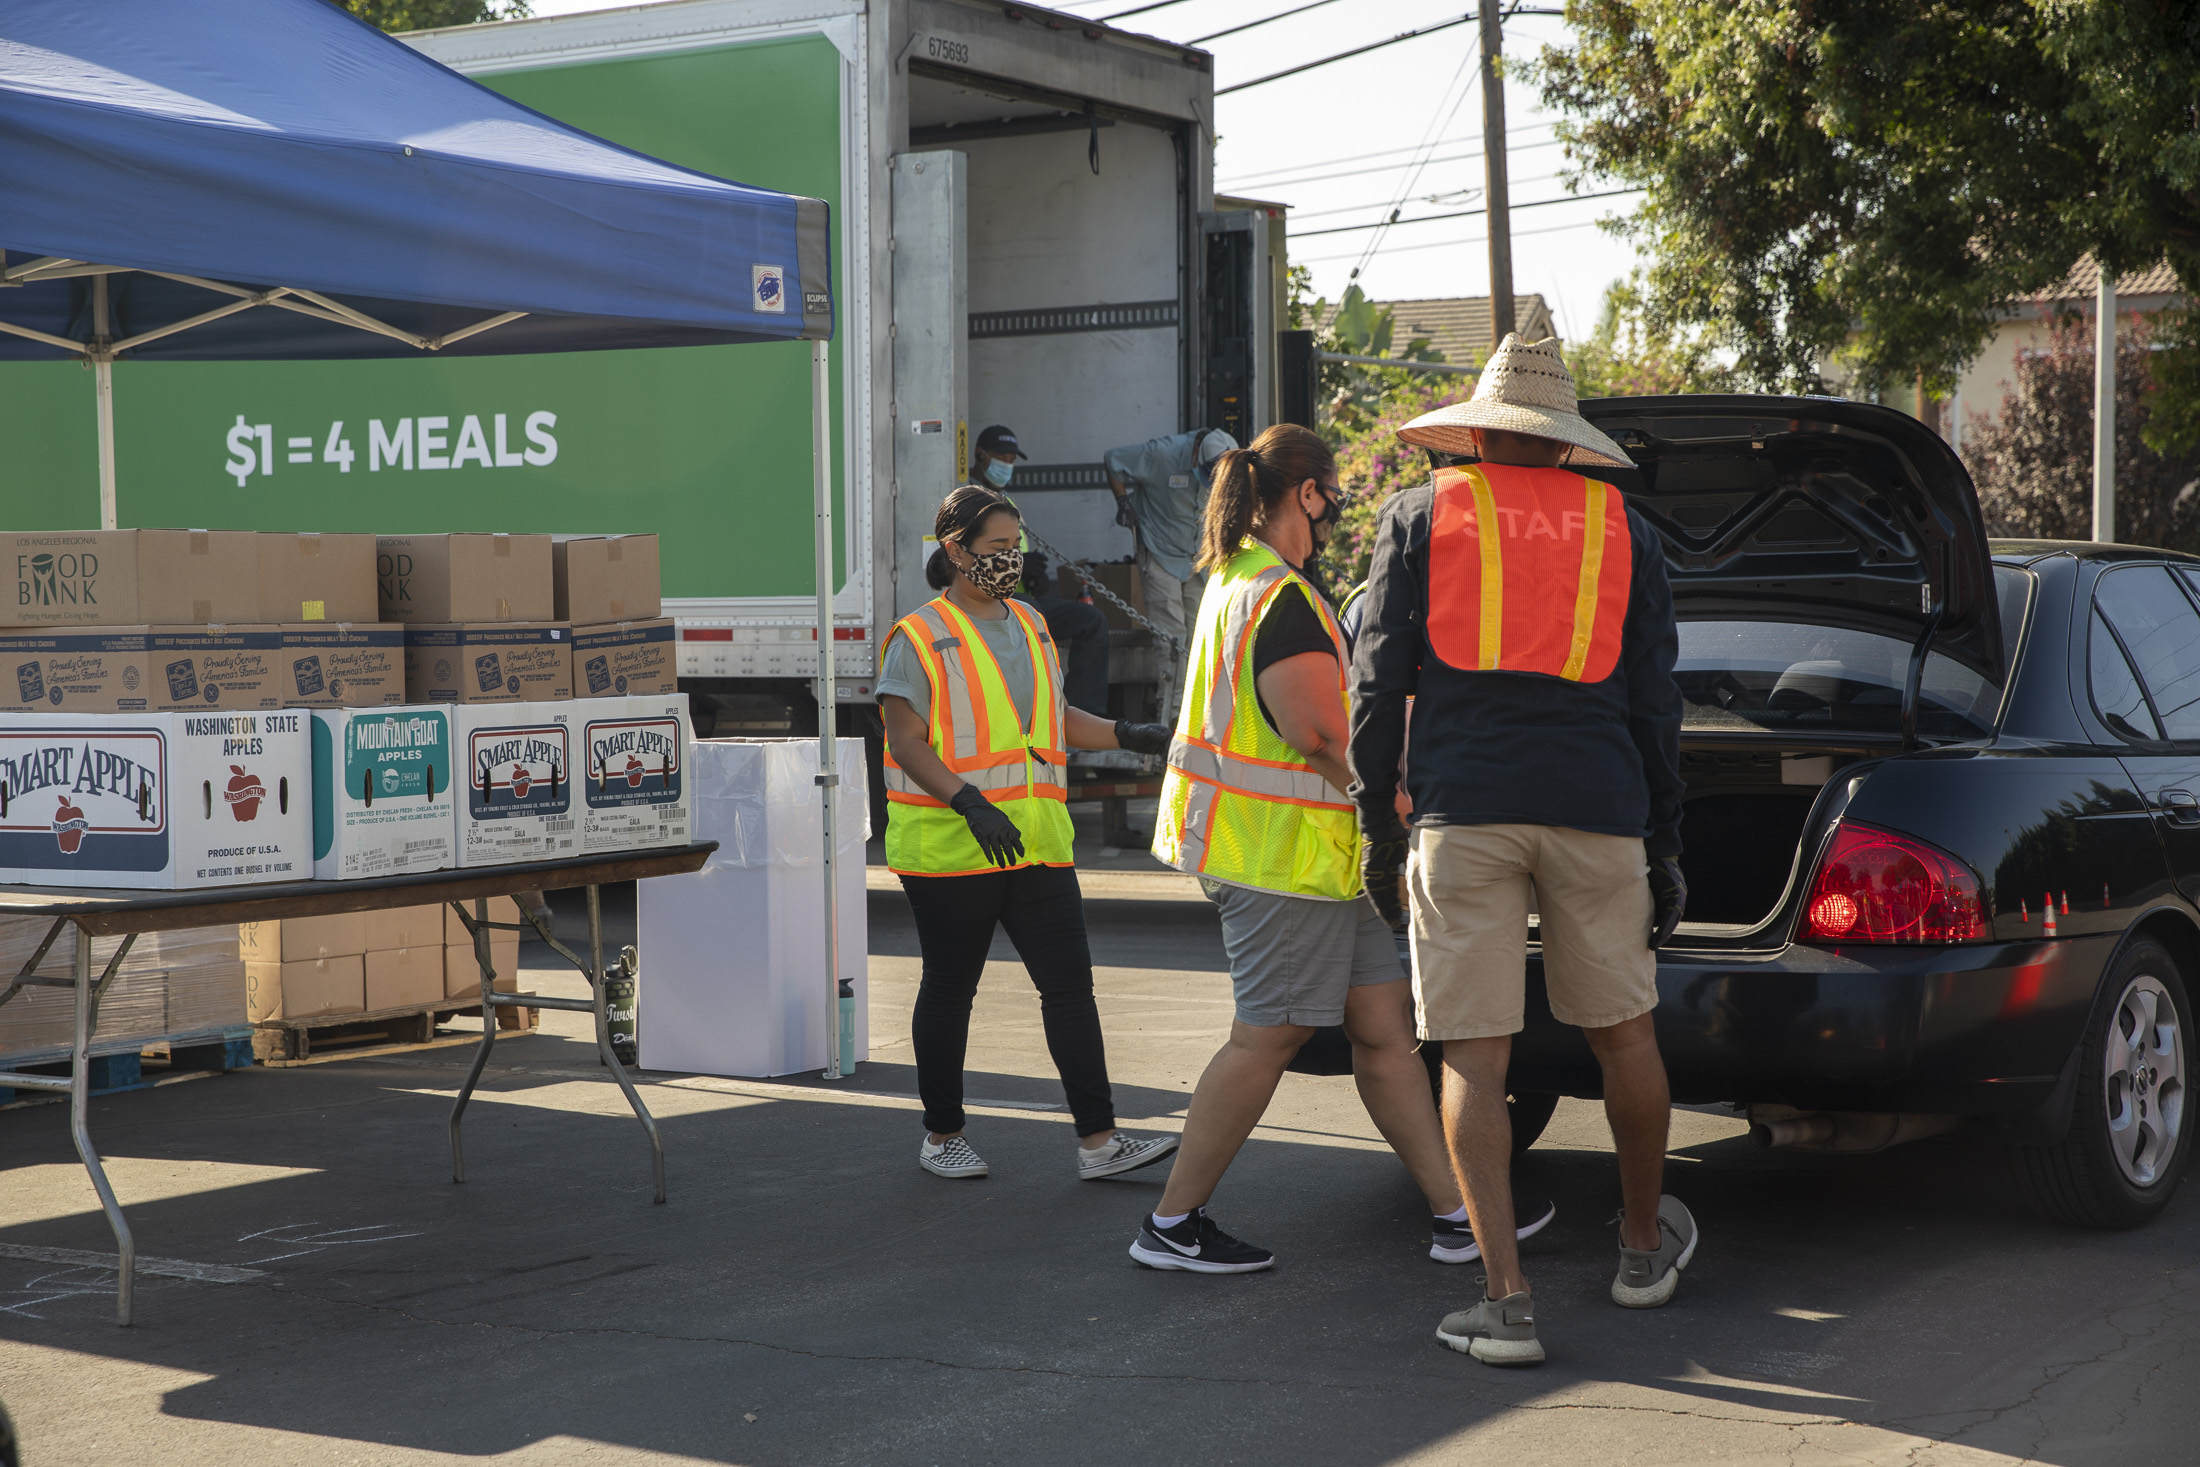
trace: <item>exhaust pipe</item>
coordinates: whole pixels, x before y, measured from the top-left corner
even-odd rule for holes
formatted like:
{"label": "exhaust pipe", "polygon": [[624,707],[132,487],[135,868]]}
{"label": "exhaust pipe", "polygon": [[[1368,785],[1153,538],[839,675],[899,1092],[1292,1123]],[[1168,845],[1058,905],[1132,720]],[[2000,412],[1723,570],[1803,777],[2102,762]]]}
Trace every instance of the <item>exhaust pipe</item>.
{"label": "exhaust pipe", "polygon": [[1967,1118],[1959,1115],[1927,1113],[1833,1113],[1799,1114],[1785,1107],[1752,1107],[1751,1140],[1760,1147],[1846,1153],[1868,1153],[1946,1133],[1962,1127]]}

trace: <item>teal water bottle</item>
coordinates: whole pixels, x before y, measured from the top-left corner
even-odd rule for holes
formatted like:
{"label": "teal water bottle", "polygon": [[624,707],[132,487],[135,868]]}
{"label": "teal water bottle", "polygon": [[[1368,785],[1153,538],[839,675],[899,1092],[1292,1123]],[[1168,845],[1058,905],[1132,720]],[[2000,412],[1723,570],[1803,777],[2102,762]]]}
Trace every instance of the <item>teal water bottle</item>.
{"label": "teal water bottle", "polygon": [[852,979],[842,977],[838,980],[839,1010],[839,1069],[842,1074],[851,1073],[854,1062],[855,1034],[855,997]]}

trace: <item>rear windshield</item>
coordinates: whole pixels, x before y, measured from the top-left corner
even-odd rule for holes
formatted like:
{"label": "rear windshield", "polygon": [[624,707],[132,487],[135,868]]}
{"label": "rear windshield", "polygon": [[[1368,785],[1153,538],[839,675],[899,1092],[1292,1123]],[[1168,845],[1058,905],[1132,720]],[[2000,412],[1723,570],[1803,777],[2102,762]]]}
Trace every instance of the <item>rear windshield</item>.
{"label": "rear windshield", "polygon": [[[1681,621],[1675,677],[1684,695],[1684,729],[1885,735],[1900,734],[1902,693],[1911,648],[1906,641],[1862,631],[1787,622],[1730,619]],[[2002,698],[2002,681],[1987,679],[1942,655],[1927,658],[1921,684],[1917,727],[1926,736],[1965,739],[1991,734]],[[2025,571],[1996,567],[2004,647],[2012,662],[2031,581]]]}

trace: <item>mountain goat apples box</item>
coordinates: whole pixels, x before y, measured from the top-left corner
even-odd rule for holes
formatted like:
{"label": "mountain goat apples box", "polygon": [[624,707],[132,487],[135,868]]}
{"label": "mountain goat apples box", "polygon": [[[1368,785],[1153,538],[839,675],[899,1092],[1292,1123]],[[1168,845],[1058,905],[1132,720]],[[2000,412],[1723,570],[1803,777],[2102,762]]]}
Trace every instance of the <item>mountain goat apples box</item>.
{"label": "mountain goat apples box", "polygon": [[455,864],[456,806],[451,709],[442,705],[367,709],[317,709],[312,711],[313,875],[318,879],[343,880],[444,869]]}
{"label": "mountain goat apples box", "polygon": [[311,758],[305,711],[230,711],[117,715],[86,719],[60,714],[0,714],[0,881],[43,885],[175,889],[306,879],[312,875]]}
{"label": "mountain goat apples box", "polygon": [[572,702],[451,705],[455,744],[466,770],[456,811],[458,830],[457,865],[467,867],[545,860],[580,852],[579,821],[574,805],[575,729]]}
{"label": "mountain goat apples box", "polygon": [[690,840],[690,809],[686,779],[687,752],[692,737],[686,695],[581,700],[572,706],[578,713],[583,754],[582,851],[590,854],[684,844]]}

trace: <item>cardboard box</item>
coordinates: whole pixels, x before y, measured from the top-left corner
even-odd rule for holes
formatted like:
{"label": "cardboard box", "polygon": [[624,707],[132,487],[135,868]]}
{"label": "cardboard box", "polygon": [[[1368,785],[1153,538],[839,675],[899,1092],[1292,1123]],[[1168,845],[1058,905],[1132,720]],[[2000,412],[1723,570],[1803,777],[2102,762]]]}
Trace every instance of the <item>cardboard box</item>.
{"label": "cardboard box", "polygon": [[[446,902],[438,909],[442,915],[442,942],[446,945],[464,945],[471,942],[471,936],[450,905]],[[516,900],[511,895],[488,898],[488,920],[495,923],[518,923],[522,920]],[[519,934],[496,931],[491,935],[498,940],[519,941]],[[468,914],[474,913],[474,902],[465,903]]]}
{"label": "cardboard box", "polygon": [[378,537],[377,574],[381,620],[408,623],[535,622],[555,619],[551,537],[545,535],[459,534]]}
{"label": "cardboard box", "polygon": [[553,541],[554,618],[574,623],[645,621],[660,617],[662,611],[658,536],[652,533],[617,536],[557,536]]}
{"label": "cardboard box", "polygon": [[396,623],[328,623],[296,623],[278,627],[281,664],[289,676],[288,707],[373,707],[405,703],[404,628]]}
{"label": "cardboard box", "polygon": [[0,631],[0,711],[100,714],[145,712],[151,707],[151,677],[148,653],[149,626],[133,626],[16,628]]}
{"label": "cardboard box", "polygon": [[405,632],[406,701],[413,704],[448,703],[461,704],[547,702],[571,699],[573,668],[569,627],[558,622],[407,625]]}
{"label": "cardboard box", "polygon": [[[478,996],[480,992],[479,962],[471,944],[448,945],[442,950],[444,971],[444,997],[461,998]],[[516,937],[501,941],[510,935],[498,933],[491,949],[491,963],[496,974],[496,991],[518,992],[519,943]]]}
{"label": "cardboard box", "polygon": [[293,962],[246,962],[247,1016],[252,1023],[267,1019],[296,1019],[359,1013],[365,1008],[364,957],[357,954]]}
{"label": "cardboard box", "polygon": [[369,915],[364,913],[356,913],[240,924],[237,929],[239,957],[248,962],[292,962],[361,954],[369,949]]}
{"label": "cardboard box", "polygon": [[453,710],[455,737],[466,774],[458,807],[458,866],[465,867],[547,859],[579,852],[578,814],[572,788],[576,758],[574,722],[576,703],[459,706]]}
{"label": "cardboard box", "polygon": [[369,1012],[434,1004],[444,999],[444,953],[440,943],[431,946],[369,951],[364,957],[365,1008]]}
{"label": "cardboard box", "polygon": [[148,657],[152,703],[156,711],[281,709],[290,705],[292,681],[277,626],[259,624],[149,627]]}
{"label": "cardboard box", "polygon": [[571,633],[575,696],[585,698],[670,695],[677,692],[678,648],[674,621],[666,617],[652,620],[612,622],[573,626]]}
{"label": "cardboard box", "polygon": [[313,876],[323,880],[345,880],[443,869],[454,864],[456,835],[454,742],[448,706],[434,705],[385,709],[316,709],[310,711],[313,794]]}
{"label": "cardboard box", "polygon": [[[1134,562],[1092,564],[1088,568],[1096,579],[1142,615],[1146,614],[1143,580]],[[1067,566],[1057,569],[1055,593],[1070,600],[1086,594],[1086,587]],[[1116,630],[1137,630],[1139,626],[1112,603],[1096,595],[1093,601],[1104,614],[1110,628]]]}
{"label": "cardboard box", "polygon": [[581,720],[580,739],[583,752],[582,851],[588,853],[622,851],[689,843],[690,815],[686,769],[692,737],[685,694],[589,700],[574,704]]}
{"label": "cardboard box", "polygon": [[0,549],[14,586],[0,610],[0,622],[13,626],[50,625],[111,626],[150,623],[252,622],[259,614],[256,535],[248,531],[168,530],[120,530],[0,534]]}
{"label": "cardboard box", "polygon": [[311,759],[307,712],[152,713],[87,719],[60,714],[0,713],[0,783],[10,791],[6,810],[0,817],[0,881],[45,885],[177,889],[306,879],[312,871]]}
{"label": "cardboard box", "polygon": [[445,944],[444,929],[446,907],[434,904],[376,910],[367,914],[367,952],[408,948],[440,948]]}
{"label": "cardboard box", "polygon": [[379,617],[376,538],[369,534],[263,533],[256,536],[257,574],[257,608],[248,619],[269,623],[374,623]]}

